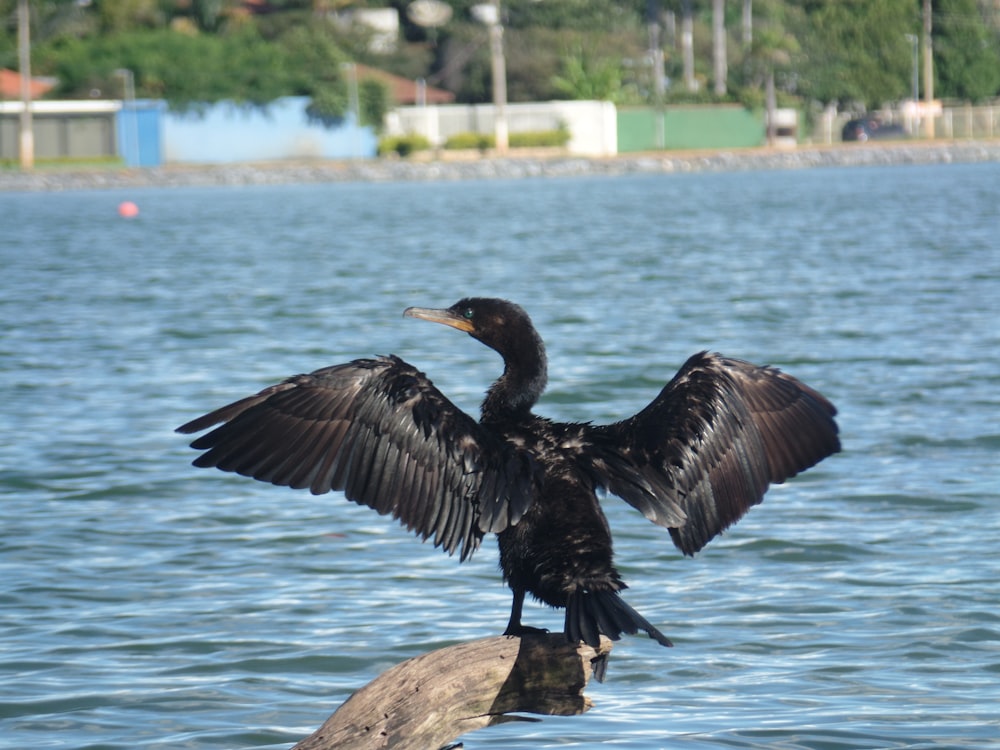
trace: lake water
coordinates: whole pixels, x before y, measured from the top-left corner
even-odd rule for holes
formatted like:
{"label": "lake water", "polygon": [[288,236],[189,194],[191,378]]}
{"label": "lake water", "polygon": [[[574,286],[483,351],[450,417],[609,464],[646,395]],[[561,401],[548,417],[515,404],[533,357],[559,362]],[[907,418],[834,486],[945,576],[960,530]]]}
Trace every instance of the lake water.
{"label": "lake water", "polygon": [[[505,725],[465,736],[466,748],[949,748],[1000,746],[1000,164],[599,178],[1,195],[0,480],[0,747],[92,750],[285,748],[312,732],[349,694],[398,661],[439,647],[501,632],[510,610],[491,541],[465,566],[338,494],[318,497],[189,466],[194,454],[172,429],[186,420],[289,375],[361,356],[395,352],[425,370],[458,404],[472,412],[500,366],[496,355],[458,332],[400,317],[408,305],[445,306],[466,294],[508,296],[528,307],[549,346],[551,386],[538,411],[560,419],[613,421],[641,409],[690,353],[707,348],[784,368],[824,392],[839,406],[844,452],[769,494],[762,505],[693,560],[680,557],[665,532],[613,497],[606,501],[630,603],[676,641],[669,651],[640,636],[615,644],[607,682],[587,689],[597,706],[584,716]],[[563,615],[529,604],[525,622],[559,629]],[[140,205],[137,219],[119,219],[115,207],[126,198]]]}

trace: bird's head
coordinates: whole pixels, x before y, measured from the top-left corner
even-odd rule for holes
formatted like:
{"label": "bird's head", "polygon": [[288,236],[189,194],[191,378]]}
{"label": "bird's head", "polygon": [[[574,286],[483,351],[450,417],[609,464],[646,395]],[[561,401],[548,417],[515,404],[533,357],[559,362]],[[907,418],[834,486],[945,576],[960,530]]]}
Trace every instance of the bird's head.
{"label": "bird's head", "polygon": [[489,298],[464,298],[447,309],[407,308],[404,315],[447,325],[467,333],[499,353],[504,360],[504,373],[489,390],[482,406],[483,419],[496,418],[528,412],[544,390],[547,380],[547,367],[544,345],[526,312],[519,306],[506,300]]}
{"label": "bird's head", "polygon": [[491,298],[464,298],[446,309],[411,307],[403,311],[406,316],[443,324],[465,332],[498,352],[508,362],[520,359],[524,349],[537,349],[541,342],[529,317],[522,307],[506,300]]}

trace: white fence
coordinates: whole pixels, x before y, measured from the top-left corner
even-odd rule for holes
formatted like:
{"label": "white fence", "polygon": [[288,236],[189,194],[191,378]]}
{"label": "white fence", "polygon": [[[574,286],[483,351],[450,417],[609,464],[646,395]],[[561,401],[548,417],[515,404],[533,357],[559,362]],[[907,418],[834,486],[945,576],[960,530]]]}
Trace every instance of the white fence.
{"label": "white fence", "polygon": [[[940,112],[933,117],[933,137],[940,139],[976,139],[1000,137],[1000,105],[975,106],[969,105],[942,106]],[[857,115],[827,109],[821,117],[813,137],[814,142],[828,144],[840,141],[843,126]],[[902,125],[906,133],[916,138],[926,138],[926,122],[907,112],[904,106],[898,109],[886,108],[872,113],[883,122]]]}
{"label": "white fence", "polygon": [[[566,150],[572,154],[591,156],[609,156],[617,153],[617,112],[613,103],[598,101],[551,101],[547,102],[507,104],[506,111],[509,133],[551,130],[565,127],[571,135]],[[434,147],[442,145],[446,139],[459,133],[470,132],[490,134],[494,132],[495,108],[491,105],[431,105],[398,108],[389,113],[386,120],[386,132],[390,135],[418,134],[426,136]]]}
{"label": "white fence", "polygon": [[944,108],[942,114],[935,119],[935,136],[946,138],[966,138],[970,139],[983,138],[991,138],[1000,136],[1000,106],[959,106]]}

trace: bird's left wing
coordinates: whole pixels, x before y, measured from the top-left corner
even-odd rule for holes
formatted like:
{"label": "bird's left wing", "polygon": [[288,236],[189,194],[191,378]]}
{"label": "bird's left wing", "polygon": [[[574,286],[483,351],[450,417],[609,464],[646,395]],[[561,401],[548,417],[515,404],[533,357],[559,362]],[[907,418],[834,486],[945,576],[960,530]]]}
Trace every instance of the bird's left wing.
{"label": "bird's left wing", "polygon": [[451,555],[460,547],[463,561],[478,547],[484,533],[500,531],[517,522],[532,501],[535,469],[532,457],[497,438],[447,399],[422,373],[395,356],[358,360],[296,376],[178,427],[178,433],[194,433],[224,423],[190,443],[193,448],[206,451],[193,462],[198,467],[215,467],[278,485],[309,489],[314,495],[341,489],[349,499],[396,518],[424,539],[431,538]]}
{"label": "bird's left wing", "polygon": [[611,425],[592,427],[589,435],[595,446],[593,471],[610,491],[640,510],[650,520],[669,529],[675,544],[686,554],[692,554],[761,501],[768,486],[793,476],[840,449],[834,406],[818,392],[781,371],[714,354],[704,353],[693,355],[653,401],[634,417]]}

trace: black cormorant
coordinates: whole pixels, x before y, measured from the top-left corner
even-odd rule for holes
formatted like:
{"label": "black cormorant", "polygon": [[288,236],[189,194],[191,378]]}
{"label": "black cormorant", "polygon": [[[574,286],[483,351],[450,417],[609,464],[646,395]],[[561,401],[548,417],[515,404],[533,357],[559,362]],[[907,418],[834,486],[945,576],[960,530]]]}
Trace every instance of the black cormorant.
{"label": "black cormorant", "polygon": [[628,419],[608,425],[552,422],[531,412],[548,380],[543,342],[522,307],[501,299],[465,298],[446,309],[408,308],[403,315],[448,325],[471,335],[502,355],[505,371],[487,392],[478,422],[455,406],[422,373],[396,356],[362,359],[295,376],[183,425],[177,431],[190,434],[224,423],[190,444],[203,452],[193,464],[236,472],[266,482],[323,493],[341,489],[349,499],[395,517],[423,538],[466,560],[490,531],[498,535],[502,575],[514,593],[507,635],[535,631],[520,624],[525,594],[565,610],[566,639],[596,646],[602,633],[612,639],[643,630],[664,646],[671,642],[618,595],[625,585],[613,563],[611,533],[596,494],[602,488],[628,502],[654,523],[667,528],[676,547],[691,556],[761,500],[770,483],[780,483],[840,449],[834,406],[816,391],[776,369],[704,352],[692,356],[649,405]]}

